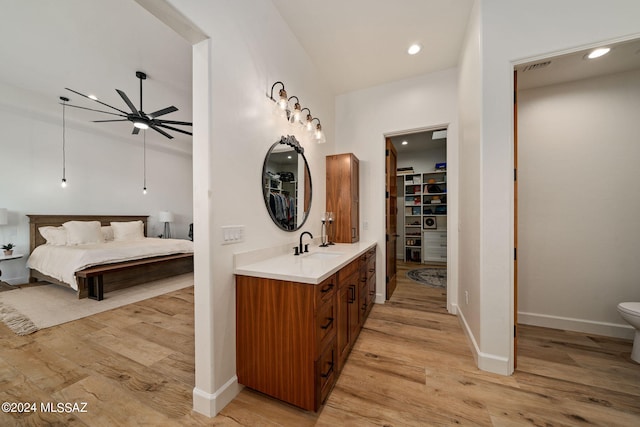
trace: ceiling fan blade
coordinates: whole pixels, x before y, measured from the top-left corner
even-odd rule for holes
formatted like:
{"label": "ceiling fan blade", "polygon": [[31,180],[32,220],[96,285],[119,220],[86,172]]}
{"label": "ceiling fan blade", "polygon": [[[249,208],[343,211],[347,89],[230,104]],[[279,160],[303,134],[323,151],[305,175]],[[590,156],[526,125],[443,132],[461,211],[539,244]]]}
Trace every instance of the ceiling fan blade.
{"label": "ceiling fan blade", "polygon": [[152,113],[148,115],[152,118],[158,117],[172,112],[179,111],[177,110],[179,109],[174,106],[170,106]]}
{"label": "ceiling fan blade", "polygon": [[186,131],[173,127],[158,123],[156,126],[161,127],[185,134],[190,135],[193,133]]}
{"label": "ceiling fan blade", "polygon": [[124,121],[128,121],[128,119],[115,119],[111,120],[97,120],[91,121],[96,123],[101,122],[115,122]]}
{"label": "ceiling fan blade", "polygon": [[137,135],[140,131],[140,128],[134,126],[132,133],[133,135]]}
{"label": "ceiling fan blade", "polygon": [[192,126],[192,123],[190,122],[178,121],[166,120],[158,119],[160,120],[156,120],[156,122],[164,124],[184,125],[188,126]]}
{"label": "ceiling fan blade", "polygon": [[160,133],[166,137],[170,139],[174,139],[172,138],[174,137],[165,132],[161,129],[154,125],[150,125],[150,129],[151,128]]}
{"label": "ceiling fan blade", "polygon": [[122,117],[127,117],[126,115],[118,114],[101,110],[98,110],[85,107],[82,107],[70,104],[65,104],[66,106],[75,108],[87,110],[92,111],[99,112],[103,113],[117,116]]}
{"label": "ceiling fan blade", "polygon": [[69,88],[64,88],[67,90],[96,102],[103,105],[125,114],[128,114],[124,111],[120,109],[107,104],[101,101],[91,98],[88,96],[77,91],[73,90]]}
{"label": "ceiling fan blade", "polygon": [[116,90],[134,114],[140,116],[139,112],[138,111],[124,92],[118,89],[116,89]]}

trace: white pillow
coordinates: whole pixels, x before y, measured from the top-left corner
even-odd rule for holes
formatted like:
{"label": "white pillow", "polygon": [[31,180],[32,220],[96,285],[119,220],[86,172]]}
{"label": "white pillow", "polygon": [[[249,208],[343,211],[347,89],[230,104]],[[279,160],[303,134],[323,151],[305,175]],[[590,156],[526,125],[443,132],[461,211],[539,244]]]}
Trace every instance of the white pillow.
{"label": "white pillow", "polygon": [[84,244],[103,243],[104,241],[104,237],[101,230],[101,225],[99,221],[67,221],[63,225],[67,232],[67,241],[68,245],[77,245]]}
{"label": "white pillow", "polygon": [[114,238],[115,241],[132,240],[140,240],[145,238],[144,233],[144,226],[142,221],[133,221],[129,222],[112,222],[110,223],[113,230]]}
{"label": "white pillow", "polygon": [[38,229],[40,233],[44,238],[46,240],[46,244],[58,246],[62,246],[67,245],[67,232],[65,228],[61,226],[59,227],[47,226],[39,227]]}
{"label": "white pillow", "polygon": [[112,227],[110,226],[101,226],[101,231],[103,235],[105,241],[113,241],[114,239],[114,232]]}

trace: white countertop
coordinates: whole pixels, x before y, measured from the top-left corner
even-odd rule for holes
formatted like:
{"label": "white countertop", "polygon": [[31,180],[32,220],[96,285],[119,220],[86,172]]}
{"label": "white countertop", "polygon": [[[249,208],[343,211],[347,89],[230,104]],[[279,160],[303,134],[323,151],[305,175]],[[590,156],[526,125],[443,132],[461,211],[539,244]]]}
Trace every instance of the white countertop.
{"label": "white countertop", "polygon": [[313,284],[318,284],[357,258],[371,248],[375,246],[376,242],[359,242],[352,244],[336,244],[323,248],[316,245],[310,245],[309,252],[298,256],[293,255],[293,249],[290,254],[276,256],[260,261],[236,267],[233,273],[240,275]]}

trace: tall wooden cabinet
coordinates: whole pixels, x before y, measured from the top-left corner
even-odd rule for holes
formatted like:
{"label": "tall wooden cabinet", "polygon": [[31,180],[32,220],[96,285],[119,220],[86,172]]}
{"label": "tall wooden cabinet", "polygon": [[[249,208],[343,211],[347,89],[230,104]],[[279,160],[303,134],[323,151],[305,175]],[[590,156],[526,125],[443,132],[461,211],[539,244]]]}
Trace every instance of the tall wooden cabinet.
{"label": "tall wooden cabinet", "polygon": [[353,243],[359,241],[359,161],[355,155],[350,153],[326,156],[326,212],[334,212],[334,221],[331,233],[330,240],[336,243]]}

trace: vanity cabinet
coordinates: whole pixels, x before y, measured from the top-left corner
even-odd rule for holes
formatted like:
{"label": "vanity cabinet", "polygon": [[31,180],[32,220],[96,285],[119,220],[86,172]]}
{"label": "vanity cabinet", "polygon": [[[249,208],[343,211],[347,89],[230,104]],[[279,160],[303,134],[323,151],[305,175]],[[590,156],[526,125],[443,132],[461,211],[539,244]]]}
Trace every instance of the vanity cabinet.
{"label": "vanity cabinet", "polygon": [[335,274],[317,285],[237,275],[236,280],[236,338],[238,383],[310,411],[317,411],[336,381],[337,360],[336,333],[337,327],[337,286]]}
{"label": "vanity cabinet", "polygon": [[359,161],[355,155],[350,153],[335,155],[326,156],[326,211],[334,213],[334,222],[332,226],[330,240],[336,243],[353,243],[359,241]]}

